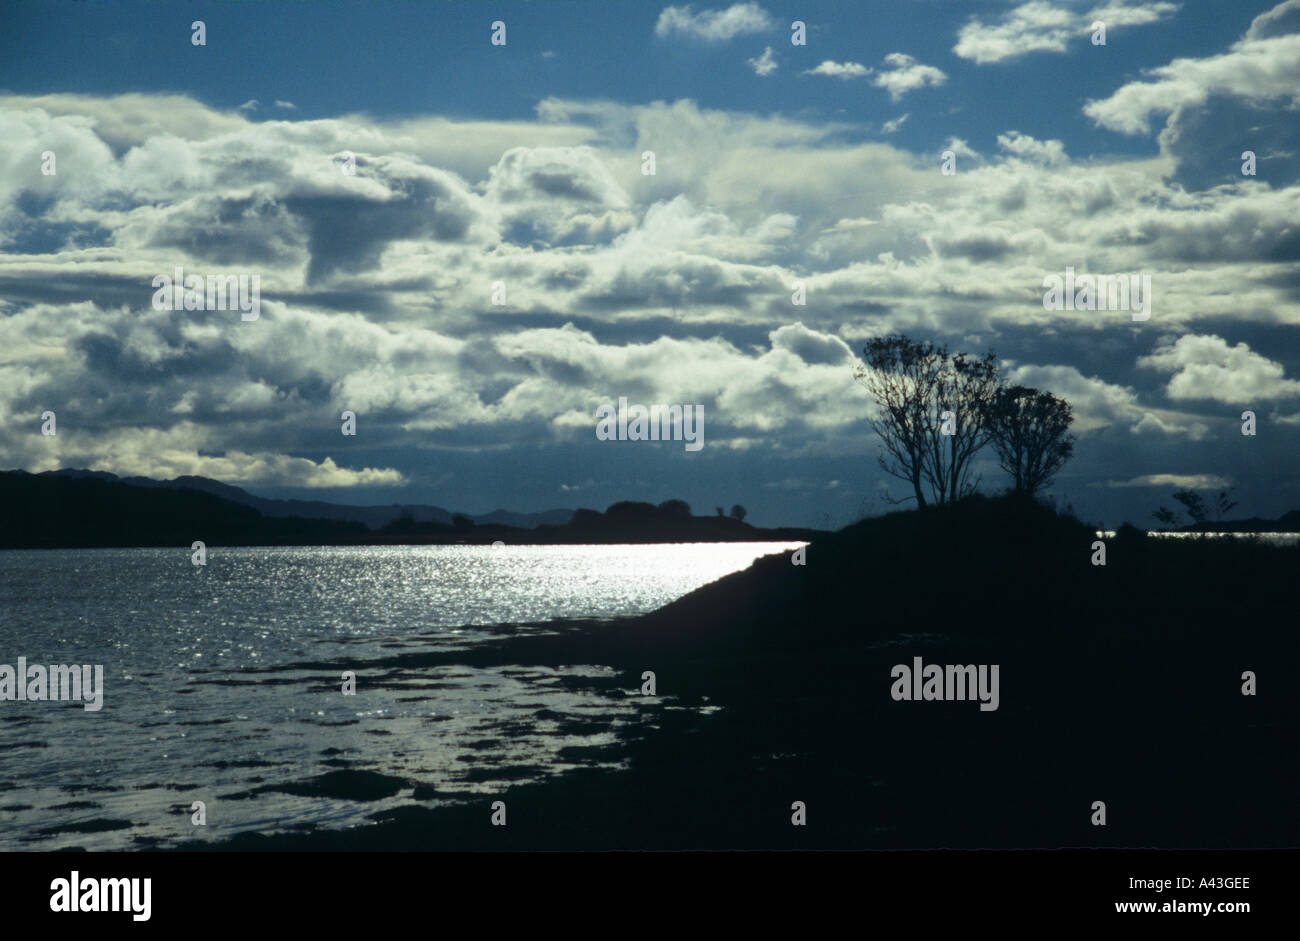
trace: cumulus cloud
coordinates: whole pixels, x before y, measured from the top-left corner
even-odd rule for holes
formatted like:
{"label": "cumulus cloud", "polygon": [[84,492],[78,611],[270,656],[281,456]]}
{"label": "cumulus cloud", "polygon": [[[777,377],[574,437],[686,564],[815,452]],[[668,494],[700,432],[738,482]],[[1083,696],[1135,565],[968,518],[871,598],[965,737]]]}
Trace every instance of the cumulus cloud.
{"label": "cumulus cloud", "polygon": [[1063,365],[1038,366],[1024,365],[1011,367],[1007,372],[1008,382],[1049,391],[1068,400],[1074,408],[1076,419],[1074,429],[1083,433],[1112,425],[1126,426],[1133,433],[1155,432],[1184,435],[1194,438],[1202,437],[1208,430],[1204,423],[1168,412],[1143,406],[1133,389],[1106,382],[1098,378],[1085,376],[1076,367]]}
{"label": "cumulus cloud", "polygon": [[1104,22],[1108,31],[1117,28],[1152,24],[1166,18],[1178,10],[1178,4],[1145,0],[1114,0],[1084,13],[1048,0],[1029,0],[991,22],[973,16],[961,29],[953,53],[981,65],[1002,62],[1036,52],[1064,52],[1070,39],[1092,32],[1092,22]]}
{"label": "cumulus cloud", "polygon": [[1111,1],[1095,7],[1085,15],[1090,24],[1085,28],[1087,33],[1092,31],[1091,23],[1098,21],[1105,23],[1107,29],[1147,25],[1159,22],[1172,16],[1181,9],[1180,4],[1155,0],[1109,0]]}
{"label": "cumulus cloud", "polygon": [[[496,226],[480,200],[457,176],[396,157],[379,156],[358,162],[357,176],[362,178],[361,186],[306,187],[285,197],[282,203],[304,226],[311,259],[307,274],[308,283],[318,283],[338,272],[355,272],[374,267],[387,245],[398,239],[420,239],[456,243],[488,243],[496,239]],[[364,184],[367,180],[379,184],[380,194]],[[343,181],[355,179],[339,174]]]}
{"label": "cumulus cloud", "polygon": [[357,471],[340,467],[328,456],[318,463],[308,459],[276,454],[249,454],[233,451],[218,457],[161,454],[151,461],[152,468],[144,476],[160,476],[170,474],[166,467],[179,470],[173,476],[188,474],[211,477],[226,482],[256,482],[266,484],[287,484],[312,488],[327,488],[402,484],[405,479],[401,473],[392,469],[365,468]]}
{"label": "cumulus cloud", "polygon": [[854,358],[853,352],[843,340],[838,337],[820,333],[805,327],[801,321],[782,327],[768,335],[773,349],[784,349],[793,353],[806,363],[832,365],[851,362]]}
{"label": "cumulus cloud", "polygon": [[997,140],[1000,147],[1017,157],[1050,166],[1057,166],[1068,162],[1062,141],[1057,140],[1039,141],[1030,136],[1013,130],[1005,134],[998,135]]}
{"label": "cumulus cloud", "polygon": [[733,5],[723,10],[707,10],[696,13],[691,6],[669,6],[662,11],[655,25],[655,35],[661,39],[678,35],[710,43],[726,42],[738,36],[760,33],[773,28],[774,20],[757,2],[746,2]]}
{"label": "cumulus cloud", "polygon": [[978,159],[981,155],[969,145],[965,140],[955,137],[949,137],[947,141],[944,145],[944,150],[951,150],[955,156],[966,157],[973,159]]}
{"label": "cumulus cloud", "polygon": [[1232,346],[1217,335],[1184,335],[1171,344],[1164,345],[1138,361],[1140,366],[1172,374],[1166,389],[1167,396],[1175,400],[1207,399],[1236,404],[1248,404],[1255,401],[1300,396],[1300,381],[1285,379],[1283,366],[1255,352],[1242,342]]}
{"label": "cumulus cloud", "polygon": [[100,431],[79,435],[39,454],[32,454],[24,464],[34,472],[71,466],[108,470],[123,476],[145,476],[161,479],[192,475],[210,477],[224,482],[316,488],[339,488],[403,485],[407,478],[396,469],[367,467],[357,470],[341,467],[328,455],[321,462],[271,451],[253,452],[231,449],[215,454],[197,450],[191,442],[202,439],[206,432],[189,422],[181,422],[167,429],[115,429],[112,435]]}
{"label": "cumulus cloud", "polygon": [[214,109],[186,95],[131,93],[109,96],[55,93],[43,95],[0,95],[0,103],[7,112],[36,109],[50,117],[73,117],[88,127],[93,127],[95,135],[118,157],[131,147],[160,136],[169,135],[192,141],[209,140],[225,134],[237,133],[250,127],[248,120],[239,113]]}
{"label": "cumulus cloud", "polygon": [[1088,102],[1083,111],[1098,125],[1127,134],[1149,133],[1151,117],[1205,104],[1214,95],[1225,95],[1255,104],[1278,98],[1293,111],[1300,100],[1300,15],[1291,0],[1256,18],[1247,33],[1224,53],[1202,58],[1176,58],[1167,65],[1148,70],[1142,79],[1125,84],[1106,98]]}
{"label": "cumulus cloud", "polygon": [[960,57],[982,64],[999,62],[1037,51],[1062,52],[1078,18],[1073,12],[1040,0],[1033,0],[1017,7],[1004,15],[995,23],[987,23],[973,16],[961,29],[953,52]]}
{"label": "cumulus cloud", "polygon": [[[848,368],[859,339],[897,330],[955,338],[996,334],[1002,352],[1022,357],[1025,332],[1089,350],[1123,326],[1094,312],[1044,312],[1041,279],[1069,264],[1107,272],[1151,271],[1158,280],[1157,317],[1172,330],[1210,316],[1268,324],[1298,323],[1300,188],[1224,187],[1193,195],[1171,181],[1165,157],[1069,159],[1061,144],[1003,128],[985,159],[956,137],[946,145],[963,157],[959,182],[938,176],[935,153],[916,154],[864,137],[854,123],[717,111],[688,100],[641,105],[544,99],[534,121],[340,118],[259,122],[164,95],[151,111],[138,97],[3,96],[0,100],[0,308],[0,447],[23,467],[75,464],[149,475],[197,473],[226,478],[384,486],[413,475],[426,448],[491,449],[588,437],[595,405],[624,393],[646,402],[701,402],[711,420],[710,447],[860,451],[864,403]],[[1161,409],[1117,376],[1076,365],[1022,367],[1015,379],[1064,395],[1075,405],[1081,433],[1202,437],[1207,422],[1173,394]],[[262,319],[246,324],[229,311],[154,311],[150,279],[178,264],[197,273],[256,271],[262,275]],[[322,442],[337,441],[337,414],[350,407],[363,419],[368,459],[353,461]],[[57,443],[13,431],[48,407],[61,408]],[[52,145],[81,170],[43,178],[38,156]],[[658,174],[640,175],[642,151],[658,152]],[[62,436],[64,414],[97,433]],[[806,282],[808,305],[791,306],[793,281]],[[356,175],[340,173],[341,151],[356,154]],[[1292,381],[1265,371],[1256,390]],[[490,299],[496,280],[506,287],[505,304]]]}
{"label": "cumulus cloud", "polygon": [[606,242],[633,226],[634,216],[627,211],[631,200],[604,160],[592,147],[544,148],[515,147],[507,151],[490,171],[483,194],[503,221],[503,238],[530,245],[539,241],[549,244]]}
{"label": "cumulus cloud", "polygon": [[1300,33],[1300,0],[1287,0],[1283,3],[1255,17],[1243,38],[1250,40],[1265,39],[1281,35]]}
{"label": "cumulus cloud", "polygon": [[[550,422],[556,429],[589,431],[596,406],[625,394],[639,401],[698,402],[724,429],[767,432],[794,426],[809,428],[841,427],[861,419],[863,397],[843,359],[848,349],[842,341],[796,324],[770,334],[768,349],[755,356],[719,339],[674,339],[665,336],[644,344],[604,344],[589,332],[566,324],[562,327],[525,331],[498,339],[497,348],[508,359],[527,363],[535,375],[532,381],[513,390],[500,404],[514,417],[535,417]],[[719,446],[728,446],[729,435],[718,441]],[[576,418],[571,424],[565,420],[570,413]]]}
{"label": "cumulus cloud", "polygon": [[892,100],[896,102],[906,93],[925,86],[936,86],[944,84],[947,80],[946,74],[936,67],[919,63],[910,56],[902,53],[891,53],[884,58],[884,67],[873,80],[873,84],[888,91]]}
{"label": "cumulus cloud", "polygon": [[628,197],[592,148],[538,148],[516,147],[504,153],[496,165],[490,169],[486,192],[489,198],[501,203],[525,201],[532,199],[571,201],[621,207],[627,205]]}
{"label": "cumulus cloud", "polygon": [[806,70],[801,74],[824,76],[847,80],[867,77],[874,74],[873,84],[888,91],[892,100],[896,102],[909,92],[927,85],[936,86],[945,83],[948,76],[937,68],[920,63],[910,56],[902,53],[890,53],[883,59],[884,65],[879,72],[858,62],[825,60],[813,69]]}
{"label": "cumulus cloud", "polygon": [[815,67],[802,73],[808,75],[819,75],[839,78],[844,80],[865,77],[873,73],[871,68],[855,62],[846,62],[840,63],[830,60],[825,60]]}

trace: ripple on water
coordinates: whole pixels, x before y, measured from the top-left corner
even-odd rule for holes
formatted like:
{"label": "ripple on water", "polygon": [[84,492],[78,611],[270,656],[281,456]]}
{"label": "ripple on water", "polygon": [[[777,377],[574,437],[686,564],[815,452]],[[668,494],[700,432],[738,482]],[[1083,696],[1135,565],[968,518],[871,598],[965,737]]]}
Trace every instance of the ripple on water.
{"label": "ripple on water", "polygon": [[[0,632],[2,648],[33,663],[103,663],[106,699],[100,713],[63,703],[2,703],[0,714],[0,848],[115,850],[166,847],[185,841],[229,838],[238,832],[358,826],[423,802],[463,800],[579,767],[617,766],[619,736],[652,722],[667,696],[652,705],[620,688],[621,678],[603,667],[474,666],[453,662],[504,638],[599,626],[611,619],[644,613],[791,543],[670,546],[234,548],[211,550],[205,570],[190,566],[188,549],[0,551],[0,584],[12,586]],[[189,822],[195,800],[206,804],[206,827]],[[356,696],[342,696],[343,673],[356,675]]]}

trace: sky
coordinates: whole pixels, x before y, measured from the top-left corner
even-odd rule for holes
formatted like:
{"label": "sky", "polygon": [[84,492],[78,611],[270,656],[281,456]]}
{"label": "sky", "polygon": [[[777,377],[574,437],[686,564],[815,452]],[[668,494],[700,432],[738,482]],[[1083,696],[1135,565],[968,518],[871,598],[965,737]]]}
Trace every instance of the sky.
{"label": "sky", "polygon": [[[1238,515],[1278,516],[1300,502],[1300,3],[1115,0],[667,3],[120,3],[85,1],[0,8],[0,467],[82,467],[163,478],[200,473],[263,495],[357,503],[424,502],[472,513],[686,499],[698,514],[741,503],[757,525],[838,525],[892,508],[910,489],[880,471],[868,397],[851,373],[867,339],[896,331],[971,352],[996,351],[1008,379],[1065,396],[1075,408],[1076,453],[1050,490],[1091,522],[1153,524],[1149,513],[1177,488],[1234,492]],[[704,411],[704,443],[597,440],[596,410],[621,398],[640,404],[693,404]],[[1151,277],[1152,311],[1045,309],[1043,280],[1066,271]],[[185,273],[258,276],[261,314],[155,306],[156,276]],[[990,450],[975,468],[988,493],[1007,484]],[[44,411],[57,413],[57,434],[41,434]],[[341,434],[342,412],[356,414],[356,435]],[[1243,411],[1256,413],[1256,435],[1242,435]]]}

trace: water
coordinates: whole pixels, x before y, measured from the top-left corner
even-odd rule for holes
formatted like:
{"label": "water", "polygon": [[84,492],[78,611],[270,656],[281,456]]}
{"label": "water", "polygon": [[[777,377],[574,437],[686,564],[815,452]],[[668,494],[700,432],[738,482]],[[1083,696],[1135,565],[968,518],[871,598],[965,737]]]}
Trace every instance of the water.
{"label": "water", "polygon": [[[1256,541],[1264,545],[1282,547],[1300,544],[1300,533],[1276,532],[1185,532],[1150,531],[1145,534],[1153,538],[1170,539],[1208,539],[1212,540],[1225,539],[1235,539],[1249,541]],[[1116,531],[1097,531],[1098,536],[1104,538],[1114,538]]]}
{"label": "water", "polygon": [[[510,633],[547,633],[546,621],[573,618],[608,619],[639,615],[795,542],[620,546],[223,548],[210,551],[206,568],[192,566],[188,549],[0,551],[0,664],[104,664],[103,710],[88,713],[80,703],[0,701],[0,849],[115,849],[164,847],[187,839],[225,839],[237,832],[368,825],[371,815],[413,801],[412,784],[421,784],[423,805],[471,799],[585,764],[610,763],[599,747],[673,702],[576,682],[610,674],[598,665],[546,668],[408,667],[396,658],[409,653],[467,650]],[[363,794],[343,770],[372,772],[375,792]],[[341,695],[342,671],[357,675],[357,696]],[[191,824],[193,801],[206,803],[207,827]]]}

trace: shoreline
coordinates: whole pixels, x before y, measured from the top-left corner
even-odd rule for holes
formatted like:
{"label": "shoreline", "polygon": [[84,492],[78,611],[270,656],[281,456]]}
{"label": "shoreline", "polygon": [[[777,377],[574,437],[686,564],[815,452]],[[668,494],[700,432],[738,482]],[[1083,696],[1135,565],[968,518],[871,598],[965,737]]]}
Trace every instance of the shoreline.
{"label": "shoreline", "polygon": [[[400,803],[366,813],[369,825],[302,832],[216,832],[164,851],[880,849],[1066,847],[1258,848],[1300,846],[1300,819],[1290,811],[1300,776],[1293,744],[1300,736],[1300,690],[1278,666],[1300,660],[1300,636],[1288,627],[1300,603],[1300,549],[1251,540],[1158,539],[1127,530],[1106,538],[1106,558],[1096,562],[1093,528],[1039,506],[986,499],[865,521],[812,542],[800,566],[789,550],[767,555],[650,613],[622,618],[551,620],[543,633],[515,637],[516,625],[470,651],[412,647],[356,665],[381,671],[388,682],[436,682],[440,668],[599,667],[598,675],[564,677],[564,689],[581,695],[635,697],[648,670],[658,683],[649,722],[618,731],[612,743],[583,731],[559,763],[621,763],[621,770],[586,767],[533,783],[514,783],[504,767],[460,757],[491,790],[470,797],[411,778],[374,775],[377,764],[345,747],[288,783],[292,793],[364,801],[370,788]],[[996,705],[949,693],[962,669],[997,668]],[[902,696],[895,671],[902,665],[920,671],[942,666],[947,683]],[[289,665],[325,677],[346,657]],[[499,799],[508,807],[508,825],[493,826],[491,804]],[[1111,814],[1104,826],[1090,821],[1097,801]],[[490,735],[502,741],[528,732],[504,727]],[[806,810],[806,826],[792,822],[796,803]],[[585,717],[580,707],[561,718],[576,723]]]}

